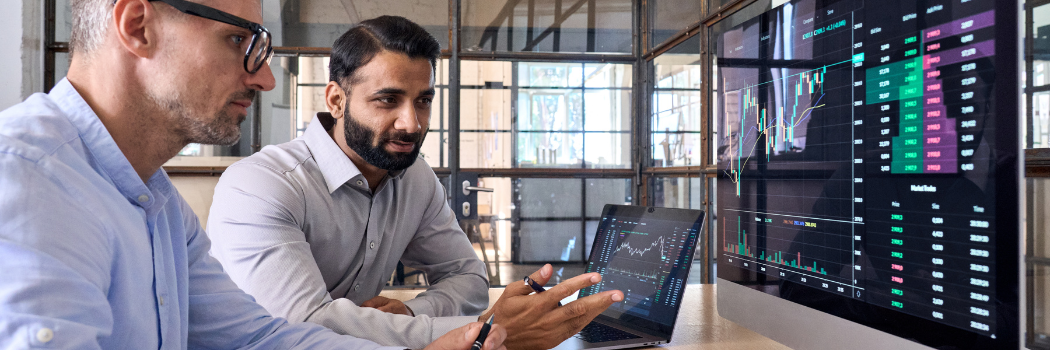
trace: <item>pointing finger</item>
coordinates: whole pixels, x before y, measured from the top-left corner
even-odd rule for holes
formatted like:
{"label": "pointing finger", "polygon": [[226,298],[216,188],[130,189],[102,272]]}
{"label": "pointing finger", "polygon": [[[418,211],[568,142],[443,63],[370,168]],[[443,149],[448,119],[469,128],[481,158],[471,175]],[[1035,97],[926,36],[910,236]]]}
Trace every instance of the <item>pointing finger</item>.
{"label": "pointing finger", "polygon": [[549,300],[557,302],[576,293],[579,290],[593,285],[601,281],[601,275],[597,273],[586,273],[566,280],[543,293],[540,294]]}

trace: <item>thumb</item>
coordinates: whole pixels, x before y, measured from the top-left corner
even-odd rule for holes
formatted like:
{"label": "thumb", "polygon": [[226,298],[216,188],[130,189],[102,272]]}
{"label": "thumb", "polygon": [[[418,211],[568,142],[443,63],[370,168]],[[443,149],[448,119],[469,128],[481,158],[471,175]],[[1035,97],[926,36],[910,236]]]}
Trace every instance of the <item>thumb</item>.
{"label": "thumb", "polygon": [[462,327],[458,328],[440,337],[425,348],[427,350],[464,350],[469,349],[476,339],[480,332],[481,326],[481,322],[475,322]]}

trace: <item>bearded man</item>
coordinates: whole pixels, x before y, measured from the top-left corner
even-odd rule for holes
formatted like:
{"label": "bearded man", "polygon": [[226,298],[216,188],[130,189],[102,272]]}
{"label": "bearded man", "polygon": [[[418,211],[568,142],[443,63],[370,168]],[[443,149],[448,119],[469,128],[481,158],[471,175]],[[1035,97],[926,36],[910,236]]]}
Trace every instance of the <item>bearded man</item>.
{"label": "bearded man", "polygon": [[[359,22],[333,44],[325,102],[330,113],[319,113],[301,137],[286,143],[269,147],[227,168],[217,185],[207,227],[214,244],[211,251],[236,283],[270,311],[291,321],[319,323],[340,333],[366,338],[381,343],[420,347],[453,329],[478,320],[477,314],[488,306],[488,283],[483,263],[477,257],[447,203],[445,192],[431,167],[417,158],[430,121],[436,59],[440,56],[440,44],[420,26],[400,17],[386,16]],[[490,313],[508,331],[507,347],[513,349],[549,349],[575,333],[614,302],[623,300],[622,291],[606,291],[560,307],[558,301],[579,289],[601,281],[597,272],[574,277],[538,295],[522,282],[509,285]],[[403,302],[377,296],[399,262],[425,272],[431,287],[414,299]],[[546,284],[552,271],[548,264],[529,277]]]}

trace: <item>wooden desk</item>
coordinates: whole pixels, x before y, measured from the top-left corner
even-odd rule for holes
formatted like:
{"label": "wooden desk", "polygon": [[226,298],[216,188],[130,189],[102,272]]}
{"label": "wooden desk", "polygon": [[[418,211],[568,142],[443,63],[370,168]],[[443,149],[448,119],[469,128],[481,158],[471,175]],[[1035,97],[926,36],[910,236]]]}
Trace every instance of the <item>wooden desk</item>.
{"label": "wooden desk", "polygon": [[[687,285],[680,314],[678,318],[672,342],[666,345],[652,347],[647,349],[667,349],[680,350],[703,349],[734,350],[790,349],[785,346],[719,316],[716,307],[716,286],[712,284]],[[390,298],[401,300],[408,300],[424,290],[421,289],[398,289],[394,290],[384,290],[380,295]],[[504,288],[491,288],[489,292],[490,307],[502,294]]]}

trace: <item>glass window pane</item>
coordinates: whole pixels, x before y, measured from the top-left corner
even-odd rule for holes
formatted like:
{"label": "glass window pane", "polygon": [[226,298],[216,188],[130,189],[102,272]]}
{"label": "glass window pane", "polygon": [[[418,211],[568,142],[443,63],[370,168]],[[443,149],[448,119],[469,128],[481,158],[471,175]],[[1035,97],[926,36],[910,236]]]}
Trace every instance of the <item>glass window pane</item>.
{"label": "glass window pane", "polygon": [[1032,116],[1033,120],[1032,124],[1033,128],[1032,132],[1033,134],[1033,148],[1045,148],[1050,147],[1050,92],[1032,93]]}
{"label": "glass window pane", "polygon": [[518,65],[518,76],[520,87],[581,87],[584,77],[583,65],[579,63],[528,62],[520,62]]}
{"label": "glass window pane", "polygon": [[699,36],[689,39],[653,59],[654,78],[651,105],[652,110],[651,131],[653,166],[661,167],[672,166],[700,165],[701,159],[700,149],[701,113],[701,93],[702,71],[700,63]]}
{"label": "glass window pane", "polygon": [[350,28],[352,24],[383,15],[395,15],[404,17],[420,25],[438,41],[443,49],[448,49],[448,2],[437,0],[421,1],[409,0],[359,1],[327,0],[302,0],[294,1],[263,0],[263,9],[265,14],[280,13],[278,18],[264,18],[264,24],[274,35],[274,46],[313,47],[331,47],[335,40]]}
{"label": "glass window pane", "polygon": [[1033,19],[1034,43],[1032,49],[1034,55],[1033,66],[1033,81],[1032,86],[1041,86],[1050,84],[1050,4],[1033,8]]}
{"label": "glass window pane", "polygon": [[518,180],[516,189],[520,198],[520,212],[522,218],[562,218],[581,217],[582,211],[582,179],[541,179],[527,178]]}
{"label": "glass window pane", "polygon": [[1048,342],[1050,335],[1050,266],[1042,265],[1036,265],[1033,269],[1032,275],[1028,281],[1033,285],[1030,291],[1033,295],[1033,305],[1028,306],[1034,310],[1034,316],[1032,320],[1033,328],[1035,334],[1035,338],[1044,344]]}
{"label": "glass window pane", "polygon": [[626,132],[618,133],[588,133],[584,134],[584,142],[585,166],[588,168],[630,168],[630,134]]}
{"label": "glass window pane", "polygon": [[490,86],[494,81],[508,87],[512,85],[512,62],[498,61],[469,61],[463,60],[461,63],[460,75],[461,79],[461,86]]}
{"label": "glass window pane", "polygon": [[[591,218],[599,218],[606,204],[631,204],[631,188],[632,179],[585,179],[586,201],[586,217]],[[589,231],[592,235],[594,231]]]}
{"label": "glass window pane", "polygon": [[325,87],[328,81],[328,57],[298,57],[297,65],[293,71],[295,75],[292,81],[296,87],[294,93],[295,99],[292,106],[296,118],[293,123],[290,138],[294,138],[302,135],[306,128],[319,112],[328,112],[325,100]]}
{"label": "glass window pane", "polygon": [[[708,119],[707,124],[709,128],[708,147],[709,152],[708,165],[716,165],[718,161],[719,147],[723,131],[721,123]],[[719,81],[717,58],[711,54],[712,67],[710,71],[711,76],[710,81],[715,82]],[[719,103],[710,103],[710,116],[721,115],[719,109],[721,108]],[[719,96],[719,84],[709,84],[708,88],[714,96]]]}
{"label": "glass window pane", "polygon": [[[482,232],[494,233],[498,240],[500,261],[511,261],[511,237],[513,205],[512,200],[512,180],[508,178],[479,178],[478,187],[492,188],[494,192],[478,192],[477,212],[479,216],[479,222]],[[493,247],[486,247],[492,250]]]}
{"label": "glass window pane", "polygon": [[70,0],[55,0],[55,42],[69,42],[71,35],[72,21],[71,8],[71,4]]}
{"label": "glass window pane", "polygon": [[70,57],[68,53],[64,52],[56,52],[54,62],[55,62],[54,77],[54,81],[56,84],[61,80],[66,77],[69,67],[69,61]]}
{"label": "glass window pane", "polygon": [[567,132],[520,132],[518,136],[518,164],[522,167],[581,167],[583,153],[583,134]]}
{"label": "glass window pane", "polygon": [[1050,178],[1026,178],[1026,189],[1028,194],[1031,207],[1026,210],[1030,213],[1035,213],[1035,215],[1030,215],[1026,218],[1027,222],[1027,230],[1033,233],[1033,240],[1027,243],[1036,257],[1050,258],[1050,237],[1045,233],[1050,232],[1050,217],[1041,214],[1050,211]]}
{"label": "glass window pane", "polygon": [[584,111],[585,119],[583,127],[587,131],[629,131],[631,127],[631,91],[627,89],[601,89],[595,90],[587,89],[584,96]]}
{"label": "glass window pane", "polygon": [[590,63],[583,66],[583,78],[585,87],[592,88],[603,88],[616,87],[629,88],[632,86],[633,74],[633,67],[628,64],[596,64]]}
{"label": "glass window pane", "polygon": [[519,130],[524,131],[577,131],[582,129],[583,115],[581,90],[575,89],[529,89],[521,88],[518,95]]}
{"label": "glass window pane", "polygon": [[511,130],[511,97],[510,89],[460,89],[461,98],[460,127],[462,131],[482,131]]}
{"label": "glass window pane", "polygon": [[587,1],[539,0],[531,1],[515,1],[463,0],[462,5],[462,47],[464,51],[500,51],[630,53],[632,46],[632,0],[604,0],[593,9]]}
{"label": "glass window pane", "polygon": [[700,144],[702,135],[698,132],[680,132],[676,133],[654,132],[652,136],[652,158],[653,162],[652,166],[663,167],[700,165]]}
{"label": "glass window pane", "polygon": [[654,91],[653,104],[654,114],[652,124],[652,131],[657,132],[692,131],[701,131],[701,95],[700,91],[662,90]]}
{"label": "glass window pane", "polygon": [[520,224],[519,235],[520,239],[519,256],[521,262],[560,262],[583,261],[582,253],[584,242],[581,242],[583,225],[581,221],[528,221],[522,220]]}
{"label": "glass window pane", "polygon": [[656,177],[651,179],[650,184],[653,201],[653,205],[659,207],[681,208],[688,209],[704,209],[702,205],[702,178],[691,177]]}
{"label": "glass window pane", "polygon": [[511,134],[508,132],[460,132],[460,148],[459,152],[460,160],[460,166],[464,168],[510,168],[512,163],[511,152]]}
{"label": "glass window pane", "polygon": [[701,10],[702,2],[694,0],[648,0],[650,17],[650,22],[652,25],[649,43],[650,49],[669,39],[680,31],[684,30],[693,24],[701,20]]}

